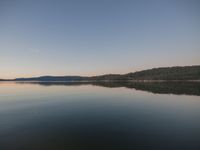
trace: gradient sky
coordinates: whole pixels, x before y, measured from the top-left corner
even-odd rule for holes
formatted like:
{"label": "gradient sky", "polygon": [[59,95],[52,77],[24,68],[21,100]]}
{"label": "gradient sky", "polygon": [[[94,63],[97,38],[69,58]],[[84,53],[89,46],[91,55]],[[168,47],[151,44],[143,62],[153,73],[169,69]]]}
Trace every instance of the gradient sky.
{"label": "gradient sky", "polygon": [[200,0],[53,0],[0,0],[0,78],[7,78],[24,77],[46,75],[95,75],[109,73],[126,73],[144,69],[156,67],[184,65],[200,65]]}

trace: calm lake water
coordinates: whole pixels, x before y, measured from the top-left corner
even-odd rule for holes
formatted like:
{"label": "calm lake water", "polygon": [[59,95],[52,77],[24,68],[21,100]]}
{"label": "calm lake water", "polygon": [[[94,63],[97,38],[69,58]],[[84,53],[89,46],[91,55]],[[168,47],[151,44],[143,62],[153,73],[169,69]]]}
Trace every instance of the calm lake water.
{"label": "calm lake water", "polygon": [[[51,150],[49,149],[60,150],[64,149],[73,150],[94,150],[98,149],[105,150],[117,149],[126,150],[141,149],[152,150],[181,150],[185,149],[190,150],[200,150],[200,104],[199,88],[198,84],[195,89],[190,89],[196,86],[189,85],[188,88],[181,84],[181,88],[174,88],[175,92],[167,86],[157,86],[141,85],[139,89],[134,86],[117,85],[79,84],[64,84],[24,83],[0,82],[0,150]],[[191,90],[191,94],[186,92]],[[161,92],[157,91],[162,88]],[[185,90],[183,93],[180,89]]]}

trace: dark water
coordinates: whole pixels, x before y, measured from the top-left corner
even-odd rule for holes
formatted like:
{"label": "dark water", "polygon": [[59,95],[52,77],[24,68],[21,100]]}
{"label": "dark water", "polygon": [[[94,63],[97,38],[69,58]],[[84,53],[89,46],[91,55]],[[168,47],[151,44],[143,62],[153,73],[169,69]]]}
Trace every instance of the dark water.
{"label": "dark water", "polygon": [[105,150],[117,149],[126,150],[138,150],[142,149],[151,150],[200,150],[200,106],[199,85],[175,83],[166,85],[156,84],[152,85],[148,84],[136,85],[131,84],[126,85],[116,84],[88,84],[88,85],[52,83],[26,83],[22,84],[16,83],[8,83],[0,82],[0,150],[52,150],[50,149],[60,150],[64,149],[71,150],[94,150],[98,149]]}

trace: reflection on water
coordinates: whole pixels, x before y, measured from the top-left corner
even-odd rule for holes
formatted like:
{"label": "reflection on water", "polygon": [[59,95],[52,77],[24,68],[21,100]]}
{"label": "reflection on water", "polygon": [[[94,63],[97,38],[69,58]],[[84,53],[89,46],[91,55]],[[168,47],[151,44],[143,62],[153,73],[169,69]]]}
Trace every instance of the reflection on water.
{"label": "reflection on water", "polygon": [[[124,87],[132,89],[133,88],[137,90],[141,90],[150,92],[154,93],[163,94],[176,94],[195,95],[200,95],[200,82],[180,82],[176,81],[178,82],[29,82],[31,84],[37,84],[46,86],[57,85],[73,86],[77,85],[93,85],[107,87],[113,88],[116,87]],[[20,84],[26,84],[27,82],[17,82]]]}
{"label": "reflection on water", "polygon": [[[103,149],[107,150],[114,149],[131,150],[135,149],[172,150],[182,149],[193,150],[199,150],[200,146],[200,106],[199,83],[120,83],[89,83],[85,84],[75,83],[22,83],[6,83],[0,82],[0,149],[3,150],[48,150],[52,149],[89,150]],[[172,95],[165,94],[151,94],[154,93],[172,93]],[[115,88],[104,88],[106,87],[117,87]],[[174,94],[185,94],[183,95],[173,95]]]}

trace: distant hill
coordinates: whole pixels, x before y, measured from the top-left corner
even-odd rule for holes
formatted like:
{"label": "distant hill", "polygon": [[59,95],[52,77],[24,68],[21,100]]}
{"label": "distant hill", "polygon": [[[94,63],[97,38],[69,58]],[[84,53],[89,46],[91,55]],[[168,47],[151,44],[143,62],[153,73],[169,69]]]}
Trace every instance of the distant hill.
{"label": "distant hill", "polygon": [[85,77],[77,76],[42,76],[40,77],[26,78],[19,78],[13,79],[16,81],[80,81],[86,79]]}
{"label": "distant hill", "polygon": [[184,67],[171,67],[159,68],[155,68],[147,70],[137,72],[133,73],[129,73],[125,75],[127,77],[125,77],[126,79],[137,80],[200,80],[200,66],[186,66]]}
{"label": "distant hill", "polygon": [[[11,81],[11,80],[8,79],[0,79],[0,81]],[[13,80],[12,81],[13,81]]]}
{"label": "distant hill", "polygon": [[[123,75],[117,74],[109,74],[97,76],[88,77],[78,76],[46,76],[27,78],[17,78],[11,81],[45,81],[50,82],[50,81],[54,82],[55,81],[72,82],[76,82],[85,81],[89,82],[100,81],[112,81],[135,80],[133,81],[142,80],[164,80],[168,81],[173,80],[183,80],[181,81],[190,80],[200,80],[200,65],[196,66],[192,66],[176,67],[168,67],[156,68],[140,71],[132,73],[124,74]],[[3,81],[1,78],[0,81]]]}
{"label": "distant hill", "polygon": [[105,75],[93,77],[90,78],[93,80],[200,80],[200,66],[186,66],[182,67],[170,67],[156,68],[140,71],[132,73],[130,73],[122,75],[115,75],[109,74],[111,75]]}

